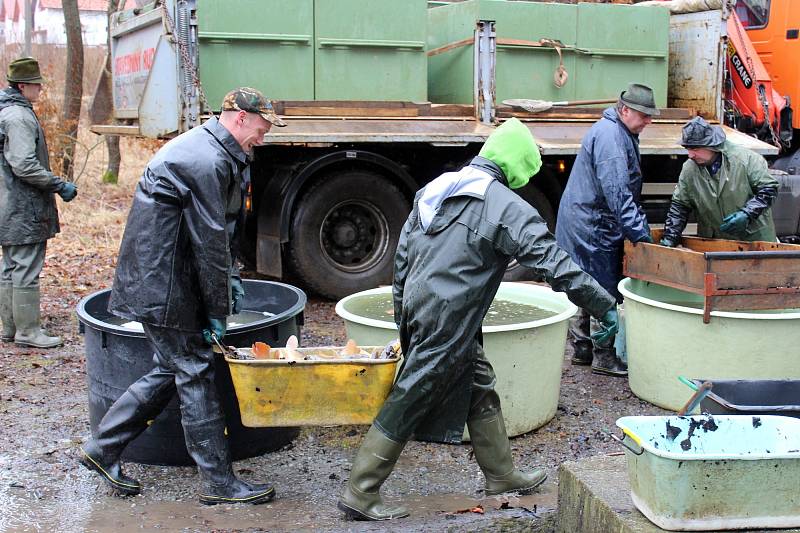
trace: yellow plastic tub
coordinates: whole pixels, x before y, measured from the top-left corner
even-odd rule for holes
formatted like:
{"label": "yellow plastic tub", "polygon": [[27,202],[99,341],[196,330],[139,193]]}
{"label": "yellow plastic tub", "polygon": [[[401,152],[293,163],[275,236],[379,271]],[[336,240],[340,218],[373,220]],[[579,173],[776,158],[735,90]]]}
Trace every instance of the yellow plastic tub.
{"label": "yellow plastic tub", "polygon": [[[226,357],[238,401],[243,425],[249,427],[275,427],[328,425],[371,424],[389,393],[394,380],[398,359],[348,359],[311,361],[263,360],[242,360]],[[300,354],[330,354],[342,348],[299,348]],[[383,347],[360,347],[368,353]]]}

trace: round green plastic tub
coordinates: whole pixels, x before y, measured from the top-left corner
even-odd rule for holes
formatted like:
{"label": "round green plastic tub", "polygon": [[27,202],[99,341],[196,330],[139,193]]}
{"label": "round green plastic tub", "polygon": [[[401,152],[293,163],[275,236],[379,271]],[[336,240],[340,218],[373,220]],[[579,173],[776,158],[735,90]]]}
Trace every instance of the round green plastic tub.
{"label": "round green plastic tub", "polygon": [[701,296],[652,283],[626,278],[620,282],[619,288],[625,299],[626,339],[630,389],[640,398],[663,408],[678,411],[694,392],[678,381],[678,377],[713,379],[800,379],[800,310],[733,312],[712,311],[710,324],[703,324]]}
{"label": "round green plastic tub", "polygon": [[[543,286],[519,283],[502,283],[496,298],[534,305],[558,313],[552,317],[531,322],[499,326],[486,326],[482,328],[485,352],[495,371],[497,378],[496,390],[500,396],[508,435],[515,436],[528,432],[545,424],[555,416],[559,396],[561,371],[566,340],[568,320],[577,312],[577,308],[563,295]],[[360,297],[383,293],[391,293],[391,287],[382,287],[354,294],[339,301],[336,306],[336,313],[344,319],[348,337],[353,339],[360,345],[384,345],[398,336],[394,322],[371,319],[351,312]]]}

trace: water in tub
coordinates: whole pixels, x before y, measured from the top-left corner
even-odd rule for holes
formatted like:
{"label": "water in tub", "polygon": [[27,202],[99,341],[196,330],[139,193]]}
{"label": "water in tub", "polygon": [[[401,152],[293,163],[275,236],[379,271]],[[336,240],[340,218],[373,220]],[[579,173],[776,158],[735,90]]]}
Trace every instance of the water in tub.
{"label": "water in tub", "polygon": [[[227,328],[229,329],[238,326],[246,325],[254,322],[275,316],[274,313],[245,310],[238,314],[227,317]],[[108,323],[136,331],[142,332],[143,330],[141,323],[117,317],[108,317],[103,320]]]}
{"label": "water in tub", "polygon": [[[548,318],[558,313],[529,304],[516,302],[504,299],[496,298],[492,303],[483,322],[483,326],[494,326],[525,323]],[[346,307],[347,311],[362,317],[393,322],[393,302],[391,294],[385,293],[383,294],[366,295],[350,302]]]}

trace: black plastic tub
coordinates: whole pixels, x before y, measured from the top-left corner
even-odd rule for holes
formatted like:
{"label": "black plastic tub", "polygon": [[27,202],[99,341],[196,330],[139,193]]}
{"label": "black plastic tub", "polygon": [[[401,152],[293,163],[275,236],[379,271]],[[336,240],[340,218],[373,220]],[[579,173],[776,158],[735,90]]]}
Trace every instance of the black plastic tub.
{"label": "black plastic tub", "polygon": [[[779,415],[800,418],[800,380],[709,380],[714,384],[711,391],[701,402],[701,411],[713,414],[772,415]],[[698,386],[706,380],[693,378],[692,382]]]}
{"label": "black plastic tub", "polygon": [[[87,372],[90,426],[94,436],[98,424],[109,407],[129,386],[153,367],[153,352],[142,332],[111,323],[118,320],[106,310],[111,291],[107,289],[92,294],[81,300],[77,309],[81,332],[84,336]],[[275,346],[283,346],[291,335],[300,336],[306,299],[305,293],[296,287],[276,282],[245,280],[244,309],[275,314],[248,324],[230,327],[224,340],[225,344],[238,347],[249,346],[257,340]],[[227,364],[221,355],[217,355],[215,377],[219,398],[225,413],[228,436],[232,455],[235,460],[252,457],[281,448],[296,437],[299,428],[247,428],[242,425],[238,405]],[[193,465],[192,461],[186,450],[178,403],[176,396],[164,411],[155,419],[148,429],[127,447],[122,457],[126,461],[159,465]]]}

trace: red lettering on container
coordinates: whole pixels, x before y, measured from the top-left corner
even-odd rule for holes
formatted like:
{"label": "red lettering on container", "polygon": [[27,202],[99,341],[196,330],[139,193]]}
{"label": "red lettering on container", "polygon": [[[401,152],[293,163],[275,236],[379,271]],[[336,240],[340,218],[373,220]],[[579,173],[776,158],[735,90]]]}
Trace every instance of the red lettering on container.
{"label": "red lettering on container", "polygon": [[156,51],[155,48],[149,48],[143,51],[143,59],[144,69],[149,71],[152,67],[155,54]]}

